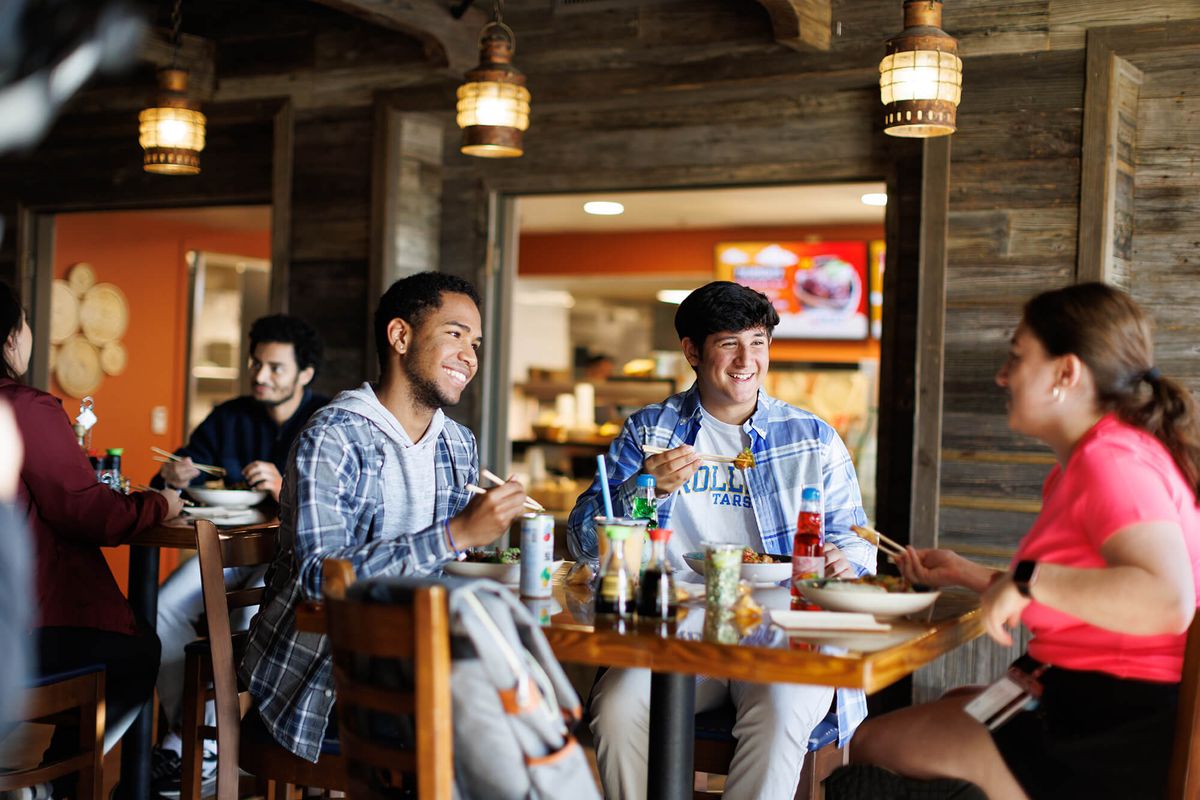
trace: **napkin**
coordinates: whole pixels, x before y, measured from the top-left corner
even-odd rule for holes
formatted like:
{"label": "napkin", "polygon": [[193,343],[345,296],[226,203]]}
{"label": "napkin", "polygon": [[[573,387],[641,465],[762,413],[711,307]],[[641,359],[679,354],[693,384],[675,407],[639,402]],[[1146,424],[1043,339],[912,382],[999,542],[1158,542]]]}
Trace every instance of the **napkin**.
{"label": "napkin", "polygon": [[892,626],[887,623],[880,623],[871,614],[865,613],[818,611],[770,610],[771,621],[789,630],[885,631],[890,630]]}

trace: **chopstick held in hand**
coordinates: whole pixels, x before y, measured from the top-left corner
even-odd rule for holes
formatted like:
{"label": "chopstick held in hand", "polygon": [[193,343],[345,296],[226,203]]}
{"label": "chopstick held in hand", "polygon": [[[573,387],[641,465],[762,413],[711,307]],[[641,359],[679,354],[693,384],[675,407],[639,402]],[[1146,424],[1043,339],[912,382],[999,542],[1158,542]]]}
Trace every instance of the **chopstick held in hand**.
{"label": "chopstick held in hand", "polygon": [[901,545],[878,531],[866,526],[859,526],[855,525],[850,528],[860,537],[874,544],[887,554],[894,557],[905,552],[905,548]]}
{"label": "chopstick held in hand", "polygon": [[[226,471],[224,468],[214,465],[193,462],[192,466],[204,473],[212,475],[216,477],[226,477]],[[160,457],[152,460],[162,463],[168,461],[180,462],[185,459],[175,454],[152,445],[150,449]]]}
{"label": "chopstick held in hand", "polygon": [[[507,482],[484,467],[480,473],[482,477],[490,481],[498,486]],[[526,496],[524,503],[525,507],[535,511],[542,512],[546,510],[539,502],[530,497]]]}
{"label": "chopstick held in hand", "polygon": [[[545,511],[543,507],[531,498],[526,497],[523,502],[525,507],[533,511]],[[482,495],[487,493],[487,490],[474,484],[467,484],[462,488],[473,494]]]}

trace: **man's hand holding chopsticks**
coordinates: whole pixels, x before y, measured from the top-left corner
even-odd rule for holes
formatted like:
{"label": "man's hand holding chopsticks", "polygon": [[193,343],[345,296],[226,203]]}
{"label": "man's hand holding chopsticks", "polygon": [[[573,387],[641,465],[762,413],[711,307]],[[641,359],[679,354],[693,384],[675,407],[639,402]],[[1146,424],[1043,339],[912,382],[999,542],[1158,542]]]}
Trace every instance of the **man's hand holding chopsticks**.
{"label": "man's hand holding chopsticks", "polygon": [[693,477],[703,461],[690,445],[681,445],[664,452],[647,456],[643,463],[643,470],[655,478],[657,494],[661,497],[673,492]]}

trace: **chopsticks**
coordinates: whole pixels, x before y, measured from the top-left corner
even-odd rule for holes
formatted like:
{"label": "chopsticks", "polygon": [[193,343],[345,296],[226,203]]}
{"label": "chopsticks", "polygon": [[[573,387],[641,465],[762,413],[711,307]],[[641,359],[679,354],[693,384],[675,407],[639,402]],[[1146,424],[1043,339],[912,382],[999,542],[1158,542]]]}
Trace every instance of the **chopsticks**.
{"label": "chopsticks", "polygon": [[[150,449],[159,456],[151,460],[161,463],[179,462],[184,459],[175,454],[157,447],[151,445]],[[193,462],[192,466],[203,473],[211,475],[215,477],[226,477],[226,470],[218,466]]]}
{"label": "chopsticks", "polygon": [[905,552],[905,548],[901,545],[875,529],[865,526],[856,526],[850,526],[854,532],[860,537],[874,544],[887,555],[894,557]]}
{"label": "chopsticks", "polygon": [[[696,453],[702,460],[719,463],[739,463],[739,459],[735,457],[701,453]],[[670,448],[661,447],[649,445],[642,445],[642,449],[644,453],[651,455],[667,452]]]}
{"label": "chopsticks", "polygon": [[[540,512],[544,512],[547,510],[539,502],[530,497],[526,496],[523,503],[525,507],[533,511]],[[481,476],[498,486],[507,482],[495,474],[485,468],[481,470]],[[471,484],[467,484],[464,488],[468,491],[474,494],[485,494],[486,490],[478,486]]]}

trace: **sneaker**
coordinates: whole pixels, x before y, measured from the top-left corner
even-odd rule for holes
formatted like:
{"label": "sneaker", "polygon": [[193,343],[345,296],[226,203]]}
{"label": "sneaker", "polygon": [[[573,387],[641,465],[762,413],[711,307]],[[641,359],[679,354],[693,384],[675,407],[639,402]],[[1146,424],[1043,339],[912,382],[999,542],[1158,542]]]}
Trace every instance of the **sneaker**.
{"label": "sneaker", "polygon": [[160,747],[153,747],[151,755],[151,788],[157,797],[164,798],[179,798],[181,790],[181,758],[174,750]]}
{"label": "sneaker", "polygon": [[980,788],[969,782],[957,779],[920,780],[905,777],[884,768],[867,764],[854,764],[836,769],[823,783],[827,800],[988,800]]}

